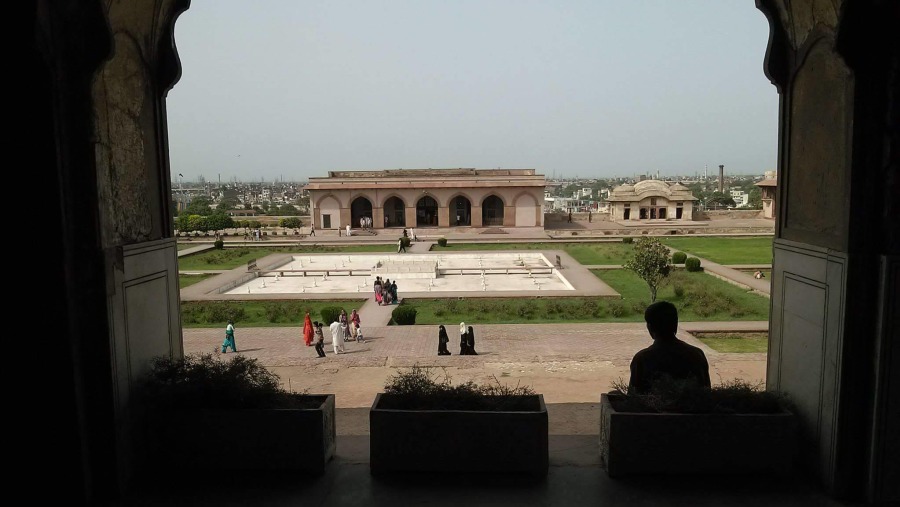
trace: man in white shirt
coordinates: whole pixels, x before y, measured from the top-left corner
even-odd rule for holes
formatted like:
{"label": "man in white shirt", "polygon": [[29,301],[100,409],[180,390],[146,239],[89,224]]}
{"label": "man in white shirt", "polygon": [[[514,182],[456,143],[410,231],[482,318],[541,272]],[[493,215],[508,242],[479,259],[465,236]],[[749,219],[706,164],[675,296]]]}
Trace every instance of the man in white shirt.
{"label": "man in white shirt", "polygon": [[337,354],[344,352],[343,342],[342,338],[343,334],[341,328],[341,324],[337,321],[333,321],[329,327],[331,334],[334,353]]}

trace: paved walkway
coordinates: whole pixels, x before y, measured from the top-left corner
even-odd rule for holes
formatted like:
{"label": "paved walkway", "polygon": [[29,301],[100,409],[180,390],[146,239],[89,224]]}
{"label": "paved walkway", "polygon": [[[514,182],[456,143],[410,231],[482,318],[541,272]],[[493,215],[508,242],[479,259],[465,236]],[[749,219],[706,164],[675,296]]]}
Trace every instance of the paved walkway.
{"label": "paved walkway", "polygon": [[[313,348],[303,345],[300,327],[257,328],[236,328],[236,343],[240,354],[256,358],[279,375],[287,388],[298,391],[335,393],[339,407],[367,407],[397,368],[415,365],[437,367],[437,374],[449,373],[455,383],[469,381],[528,385],[544,395],[547,403],[596,403],[600,393],[608,391],[614,379],[628,379],[630,362],[634,354],[652,343],[644,323],[598,324],[548,324],[481,325],[472,322],[476,335],[477,356],[459,356],[458,322],[447,322],[446,327],[450,340],[451,356],[437,356],[438,326],[373,326],[368,324],[370,317],[362,316],[366,343],[344,342],[345,354],[332,355],[330,332],[326,329],[326,358],[318,358]],[[678,337],[704,350],[709,362],[711,378],[716,382],[736,377],[758,383],[766,378],[766,353],[718,353],[693,337],[687,330],[703,327],[707,330],[733,331],[737,325],[733,323],[682,323]],[[184,353],[207,353],[222,346],[223,330],[216,329],[183,329]],[[766,330],[767,323],[746,323],[747,330]]]}
{"label": "paved walkway", "polygon": [[376,327],[384,327],[388,325],[392,317],[392,312],[398,305],[379,305],[372,294],[358,311],[360,315],[361,328],[363,329],[363,336],[370,334],[369,329]]}
{"label": "paved walkway", "polygon": [[437,243],[434,241],[417,241],[413,242],[408,250],[411,253],[415,253],[419,254],[426,253],[430,252],[431,247]]}
{"label": "paved walkway", "polygon": [[206,244],[199,245],[189,248],[184,249],[178,251],[178,257],[181,257],[210,250],[214,249],[214,246],[211,242]]}

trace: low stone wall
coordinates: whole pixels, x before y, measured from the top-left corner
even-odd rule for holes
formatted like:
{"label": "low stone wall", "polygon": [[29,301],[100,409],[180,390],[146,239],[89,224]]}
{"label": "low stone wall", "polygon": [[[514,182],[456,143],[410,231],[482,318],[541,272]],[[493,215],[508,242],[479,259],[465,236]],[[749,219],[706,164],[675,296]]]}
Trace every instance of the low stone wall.
{"label": "low stone wall", "polygon": [[753,219],[764,218],[761,210],[709,210],[705,211],[695,211],[693,214],[693,220],[709,220],[713,221],[721,219]]}
{"label": "low stone wall", "polygon": [[[545,225],[549,223],[568,223],[568,213],[544,213],[544,221]],[[590,222],[610,221],[610,214],[607,212],[596,212],[590,214]],[[572,222],[589,222],[589,214],[580,212],[578,213],[572,213]]]}

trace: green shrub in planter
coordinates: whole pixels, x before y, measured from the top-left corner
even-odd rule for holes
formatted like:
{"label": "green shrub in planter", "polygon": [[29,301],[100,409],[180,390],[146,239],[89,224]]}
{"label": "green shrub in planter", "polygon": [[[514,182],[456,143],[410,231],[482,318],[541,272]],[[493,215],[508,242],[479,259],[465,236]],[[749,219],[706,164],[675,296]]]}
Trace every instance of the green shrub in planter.
{"label": "green shrub in planter", "polygon": [[634,242],[634,239],[630,237],[627,237],[623,238],[622,242],[626,244],[630,244]]}
{"label": "green shrub in planter", "polygon": [[417,311],[413,306],[401,305],[394,309],[392,313],[392,320],[398,325],[414,325],[416,319]]}
{"label": "green shrub in planter", "polygon": [[688,257],[684,262],[686,270],[692,272],[701,271],[701,263],[699,258],[693,257]]}
{"label": "green shrub in planter", "polygon": [[320,314],[322,318],[325,325],[329,325],[334,322],[338,321],[340,313],[343,309],[340,307],[333,307],[325,307],[320,310]]}
{"label": "green shrub in planter", "polygon": [[672,260],[673,264],[684,264],[685,260],[686,260],[687,256],[684,252],[676,252],[672,254]]}
{"label": "green shrub in planter", "polygon": [[219,239],[214,242],[214,248],[220,250],[224,248],[224,244],[223,240]]}
{"label": "green shrub in planter", "polygon": [[402,242],[402,245],[407,248],[411,246],[411,240],[409,237],[405,236],[404,236],[400,238]]}
{"label": "green shrub in planter", "polygon": [[442,247],[446,247],[447,245],[447,239],[442,237],[437,240],[438,244]]}

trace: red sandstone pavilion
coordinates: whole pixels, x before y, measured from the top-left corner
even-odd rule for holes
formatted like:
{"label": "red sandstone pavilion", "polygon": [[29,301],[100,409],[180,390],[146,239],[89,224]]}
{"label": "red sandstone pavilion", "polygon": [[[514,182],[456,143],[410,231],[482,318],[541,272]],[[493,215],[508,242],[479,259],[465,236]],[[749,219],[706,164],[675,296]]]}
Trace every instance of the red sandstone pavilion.
{"label": "red sandstone pavilion", "polygon": [[458,168],[454,169],[404,169],[369,171],[329,171],[327,177],[311,178],[306,188],[310,193],[311,215],[318,229],[329,229],[359,227],[363,218],[371,218],[373,228],[415,227],[544,227],[542,206],[545,177],[536,173],[534,169],[488,169]]}

